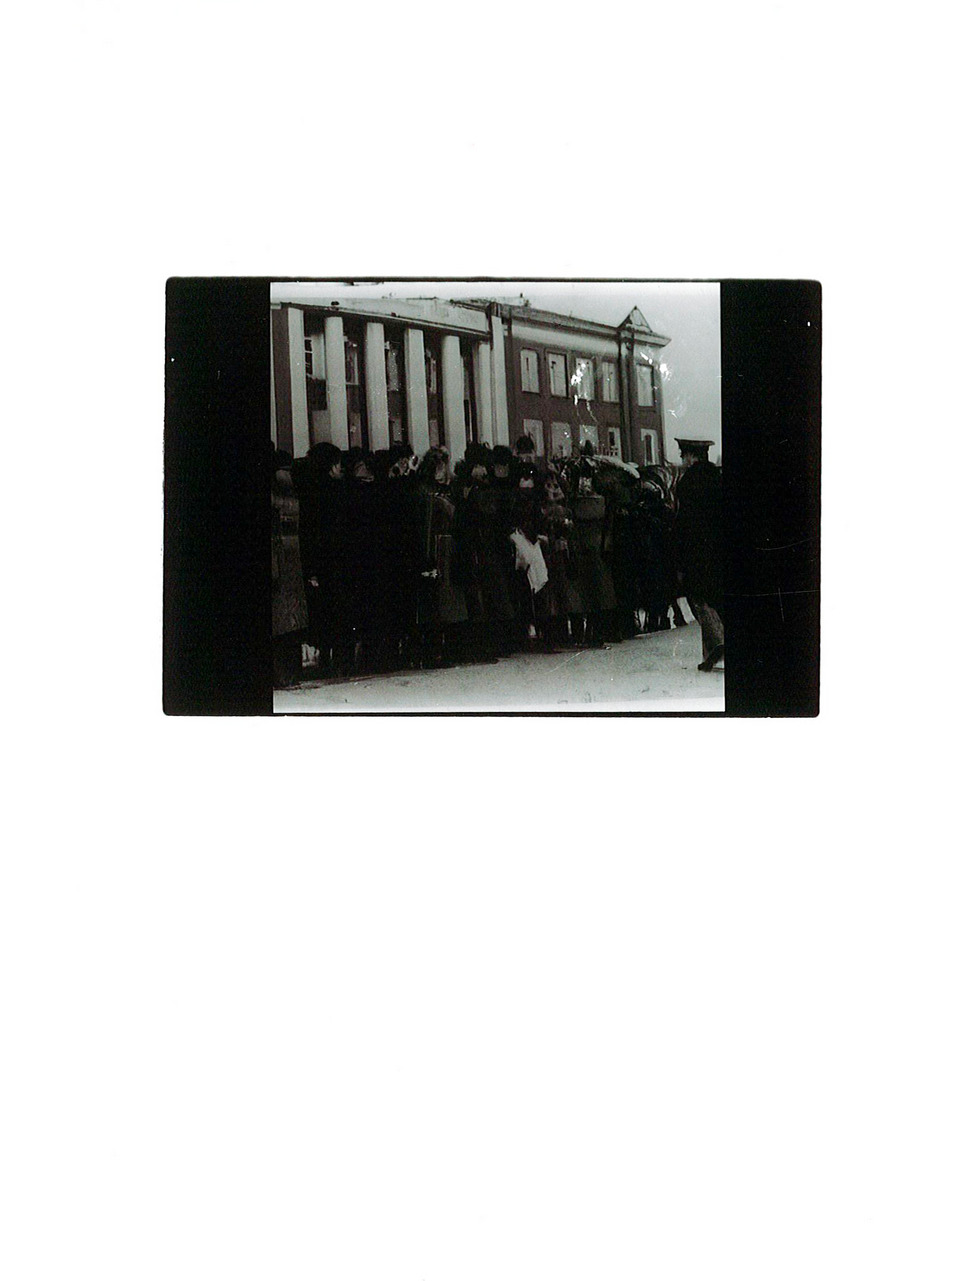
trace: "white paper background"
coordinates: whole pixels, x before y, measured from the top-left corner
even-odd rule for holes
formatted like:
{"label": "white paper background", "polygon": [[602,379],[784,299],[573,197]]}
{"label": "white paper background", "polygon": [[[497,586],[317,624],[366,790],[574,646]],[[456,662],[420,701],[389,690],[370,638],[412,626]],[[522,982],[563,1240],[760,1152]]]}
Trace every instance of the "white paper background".
{"label": "white paper background", "polygon": [[[952,295],[946,39],[932,12],[890,25],[832,6],[558,10],[528,7],[250,5],[195,2],[148,10],[98,3],[16,10],[7,33],[7,347],[11,473],[8,478],[10,782],[2,918],[4,1275],[19,1278],[327,1278],[331,1281],[955,1278],[958,1126],[956,883],[951,793],[953,567],[937,563],[954,448]],[[164,279],[170,275],[348,274],[818,278],[825,287],[822,717],[812,722],[235,721],[163,719],[160,701]]]}

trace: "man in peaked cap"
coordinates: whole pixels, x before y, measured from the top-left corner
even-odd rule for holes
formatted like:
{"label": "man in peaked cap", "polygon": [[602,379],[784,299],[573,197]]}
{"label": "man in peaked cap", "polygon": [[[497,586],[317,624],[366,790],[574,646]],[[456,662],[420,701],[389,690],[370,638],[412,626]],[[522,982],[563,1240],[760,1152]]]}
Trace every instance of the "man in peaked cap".
{"label": "man in peaked cap", "polygon": [[714,442],[708,440],[678,439],[677,443],[682,459],[681,475],[676,487],[677,511],[675,530],[677,560],[682,579],[682,589],[701,628],[703,660],[698,666],[701,671],[710,671],[724,655],[722,556],[722,491],[720,470],[709,460],[709,450]]}
{"label": "man in peaked cap", "polygon": [[677,438],[676,443],[681,456],[682,467],[685,469],[697,462],[709,462],[709,449],[715,444],[712,440],[698,439]]}

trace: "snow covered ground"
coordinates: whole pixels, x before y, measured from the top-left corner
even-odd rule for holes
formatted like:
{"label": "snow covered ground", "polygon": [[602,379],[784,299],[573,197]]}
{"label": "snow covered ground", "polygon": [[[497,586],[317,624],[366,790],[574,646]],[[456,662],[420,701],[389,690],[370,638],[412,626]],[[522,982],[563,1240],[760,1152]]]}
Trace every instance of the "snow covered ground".
{"label": "snow covered ground", "polygon": [[702,655],[699,625],[692,622],[686,627],[635,638],[606,648],[554,654],[521,654],[493,663],[430,671],[410,671],[380,676],[307,683],[295,689],[274,692],[274,710],[278,713],[350,712],[539,711],[585,712],[608,711],[724,711],[723,668],[707,674],[696,670]]}

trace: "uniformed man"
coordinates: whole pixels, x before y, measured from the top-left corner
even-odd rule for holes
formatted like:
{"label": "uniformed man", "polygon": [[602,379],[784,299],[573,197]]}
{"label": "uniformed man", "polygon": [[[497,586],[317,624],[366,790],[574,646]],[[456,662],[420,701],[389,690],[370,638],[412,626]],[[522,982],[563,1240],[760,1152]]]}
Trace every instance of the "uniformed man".
{"label": "uniformed man", "polygon": [[707,440],[677,439],[682,462],[681,474],[676,486],[677,512],[675,531],[677,560],[681,578],[681,589],[701,627],[703,660],[697,667],[702,671],[710,671],[724,655],[722,556],[722,491],[720,470],[707,457],[714,442]]}

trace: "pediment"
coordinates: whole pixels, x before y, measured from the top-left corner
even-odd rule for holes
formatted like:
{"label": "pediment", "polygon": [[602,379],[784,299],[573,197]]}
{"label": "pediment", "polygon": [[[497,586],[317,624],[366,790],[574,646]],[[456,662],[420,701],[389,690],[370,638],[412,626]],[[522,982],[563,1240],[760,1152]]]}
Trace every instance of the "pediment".
{"label": "pediment", "polygon": [[634,306],[628,315],[619,328],[630,327],[649,333],[653,333],[651,327],[638,307]]}

